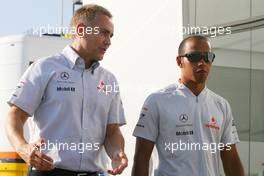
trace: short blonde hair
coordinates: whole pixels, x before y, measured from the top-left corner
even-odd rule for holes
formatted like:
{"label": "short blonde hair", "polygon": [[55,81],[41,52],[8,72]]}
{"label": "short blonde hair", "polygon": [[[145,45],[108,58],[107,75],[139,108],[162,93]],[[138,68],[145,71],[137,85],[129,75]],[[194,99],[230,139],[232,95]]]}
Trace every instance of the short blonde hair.
{"label": "short blonde hair", "polygon": [[108,16],[110,18],[112,18],[112,13],[111,15],[110,11],[103,7],[99,5],[95,4],[88,4],[83,6],[77,10],[71,20],[71,27],[75,27],[79,24],[82,23],[86,25],[91,24],[95,18],[97,14],[102,14]]}

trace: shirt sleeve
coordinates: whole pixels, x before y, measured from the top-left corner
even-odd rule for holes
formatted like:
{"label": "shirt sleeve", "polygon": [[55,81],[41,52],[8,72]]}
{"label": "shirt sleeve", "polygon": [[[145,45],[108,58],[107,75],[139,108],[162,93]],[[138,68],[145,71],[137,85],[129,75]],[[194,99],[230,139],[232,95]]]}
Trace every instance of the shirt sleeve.
{"label": "shirt sleeve", "polygon": [[139,137],[155,142],[157,138],[158,134],[159,120],[159,116],[157,112],[157,108],[154,100],[154,96],[152,95],[150,95],[145,101],[140,114],[138,122],[134,130],[133,134],[135,137]]}
{"label": "shirt sleeve", "polygon": [[221,138],[221,142],[225,144],[229,143],[234,144],[238,143],[239,141],[238,135],[234,120],[232,113],[231,108],[228,102],[226,102],[226,111],[224,128],[222,137]]}
{"label": "shirt sleeve", "polygon": [[11,107],[11,105],[15,105],[17,106],[27,113],[32,116],[39,105],[44,92],[44,89],[42,85],[41,76],[41,69],[39,65],[39,64],[34,63],[30,65],[21,78],[19,82],[8,101],[7,102]]}
{"label": "shirt sleeve", "polygon": [[119,124],[120,126],[126,124],[126,122],[124,112],[123,104],[120,96],[120,92],[118,91],[115,95],[111,102],[110,107],[110,109],[108,115],[108,124]]}

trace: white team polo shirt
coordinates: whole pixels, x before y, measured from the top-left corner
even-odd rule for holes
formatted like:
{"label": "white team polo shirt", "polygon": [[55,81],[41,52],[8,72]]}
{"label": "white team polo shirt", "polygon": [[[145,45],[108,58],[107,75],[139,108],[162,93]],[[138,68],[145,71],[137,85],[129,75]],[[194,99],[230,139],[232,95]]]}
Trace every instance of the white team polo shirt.
{"label": "white team polo shirt", "polygon": [[174,84],[156,93],[151,94],[146,100],[143,106],[138,123],[135,128],[133,135],[139,137],[155,142],[159,157],[158,176],[174,176],[178,175],[183,176],[199,175],[204,176],[216,176],[220,175],[220,151],[214,147],[220,143],[224,143],[221,145],[234,144],[239,141],[235,125],[234,127],[232,113],[230,107],[227,101],[223,98],[206,88],[196,97],[184,84]]}
{"label": "white team polo shirt", "polygon": [[[119,93],[116,79],[112,73],[99,66],[98,62],[93,64],[89,69],[85,69],[85,65],[84,61],[70,46],[66,46],[64,50],[60,54],[46,58],[37,60],[26,70],[13,94],[8,102],[10,104],[14,104],[34,117],[30,119],[35,123],[31,127],[30,136],[31,142],[43,137],[46,141],[50,143],[50,147],[57,150],[49,151],[55,161],[55,167],[78,171],[97,171],[100,169],[94,161],[102,147],[106,133],[106,128],[108,124],[116,123],[121,125],[126,124],[124,114],[123,107]],[[51,144],[58,145],[54,148]]]}

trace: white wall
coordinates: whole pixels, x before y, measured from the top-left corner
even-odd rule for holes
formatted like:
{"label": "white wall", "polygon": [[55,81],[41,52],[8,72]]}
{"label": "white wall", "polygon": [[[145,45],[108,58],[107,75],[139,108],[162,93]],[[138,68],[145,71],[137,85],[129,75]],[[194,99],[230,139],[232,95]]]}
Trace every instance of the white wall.
{"label": "white wall", "polygon": [[[263,16],[264,14],[263,8],[264,2],[263,0],[220,0],[222,1],[216,0],[197,0],[196,3],[196,8],[197,6],[196,13],[196,24],[199,26],[211,26],[219,24],[223,24],[232,22],[237,21],[249,19],[251,15],[254,17]],[[190,9],[190,17],[194,19],[195,13],[195,9]],[[185,0],[188,1],[191,6],[191,8],[194,8],[195,4],[195,1],[191,0]],[[191,19],[191,22],[193,22],[193,19]],[[251,12],[251,8],[252,6],[252,10]],[[190,23],[193,24],[195,23]]]}
{"label": "white wall", "polygon": [[133,162],[135,139],[132,135],[133,130],[137,122],[140,110],[143,103],[148,94],[164,87],[168,84],[176,82],[179,75],[179,71],[176,64],[177,47],[182,38],[182,1],[158,0],[146,0],[142,1],[138,0],[129,1],[119,0],[112,1],[106,0],[88,0],[83,3],[95,3],[100,4],[107,8],[113,13],[114,17],[115,31],[111,46],[103,60],[102,64],[116,75],[119,83],[127,120],[127,125],[122,128],[126,142],[126,149],[129,159],[129,166],[123,175],[127,176],[130,175],[131,169]]}

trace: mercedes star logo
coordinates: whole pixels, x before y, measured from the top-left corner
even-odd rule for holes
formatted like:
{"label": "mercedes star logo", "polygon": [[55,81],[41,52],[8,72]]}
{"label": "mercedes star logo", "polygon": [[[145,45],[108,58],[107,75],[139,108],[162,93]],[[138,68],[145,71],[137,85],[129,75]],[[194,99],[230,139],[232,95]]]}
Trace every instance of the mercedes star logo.
{"label": "mercedes star logo", "polygon": [[66,72],[62,72],[60,75],[60,76],[62,80],[66,80],[69,79],[69,74]]}
{"label": "mercedes star logo", "polygon": [[188,121],[188,116],[186,114],[182,114],[179,116],[179,120],[184,123]]}

